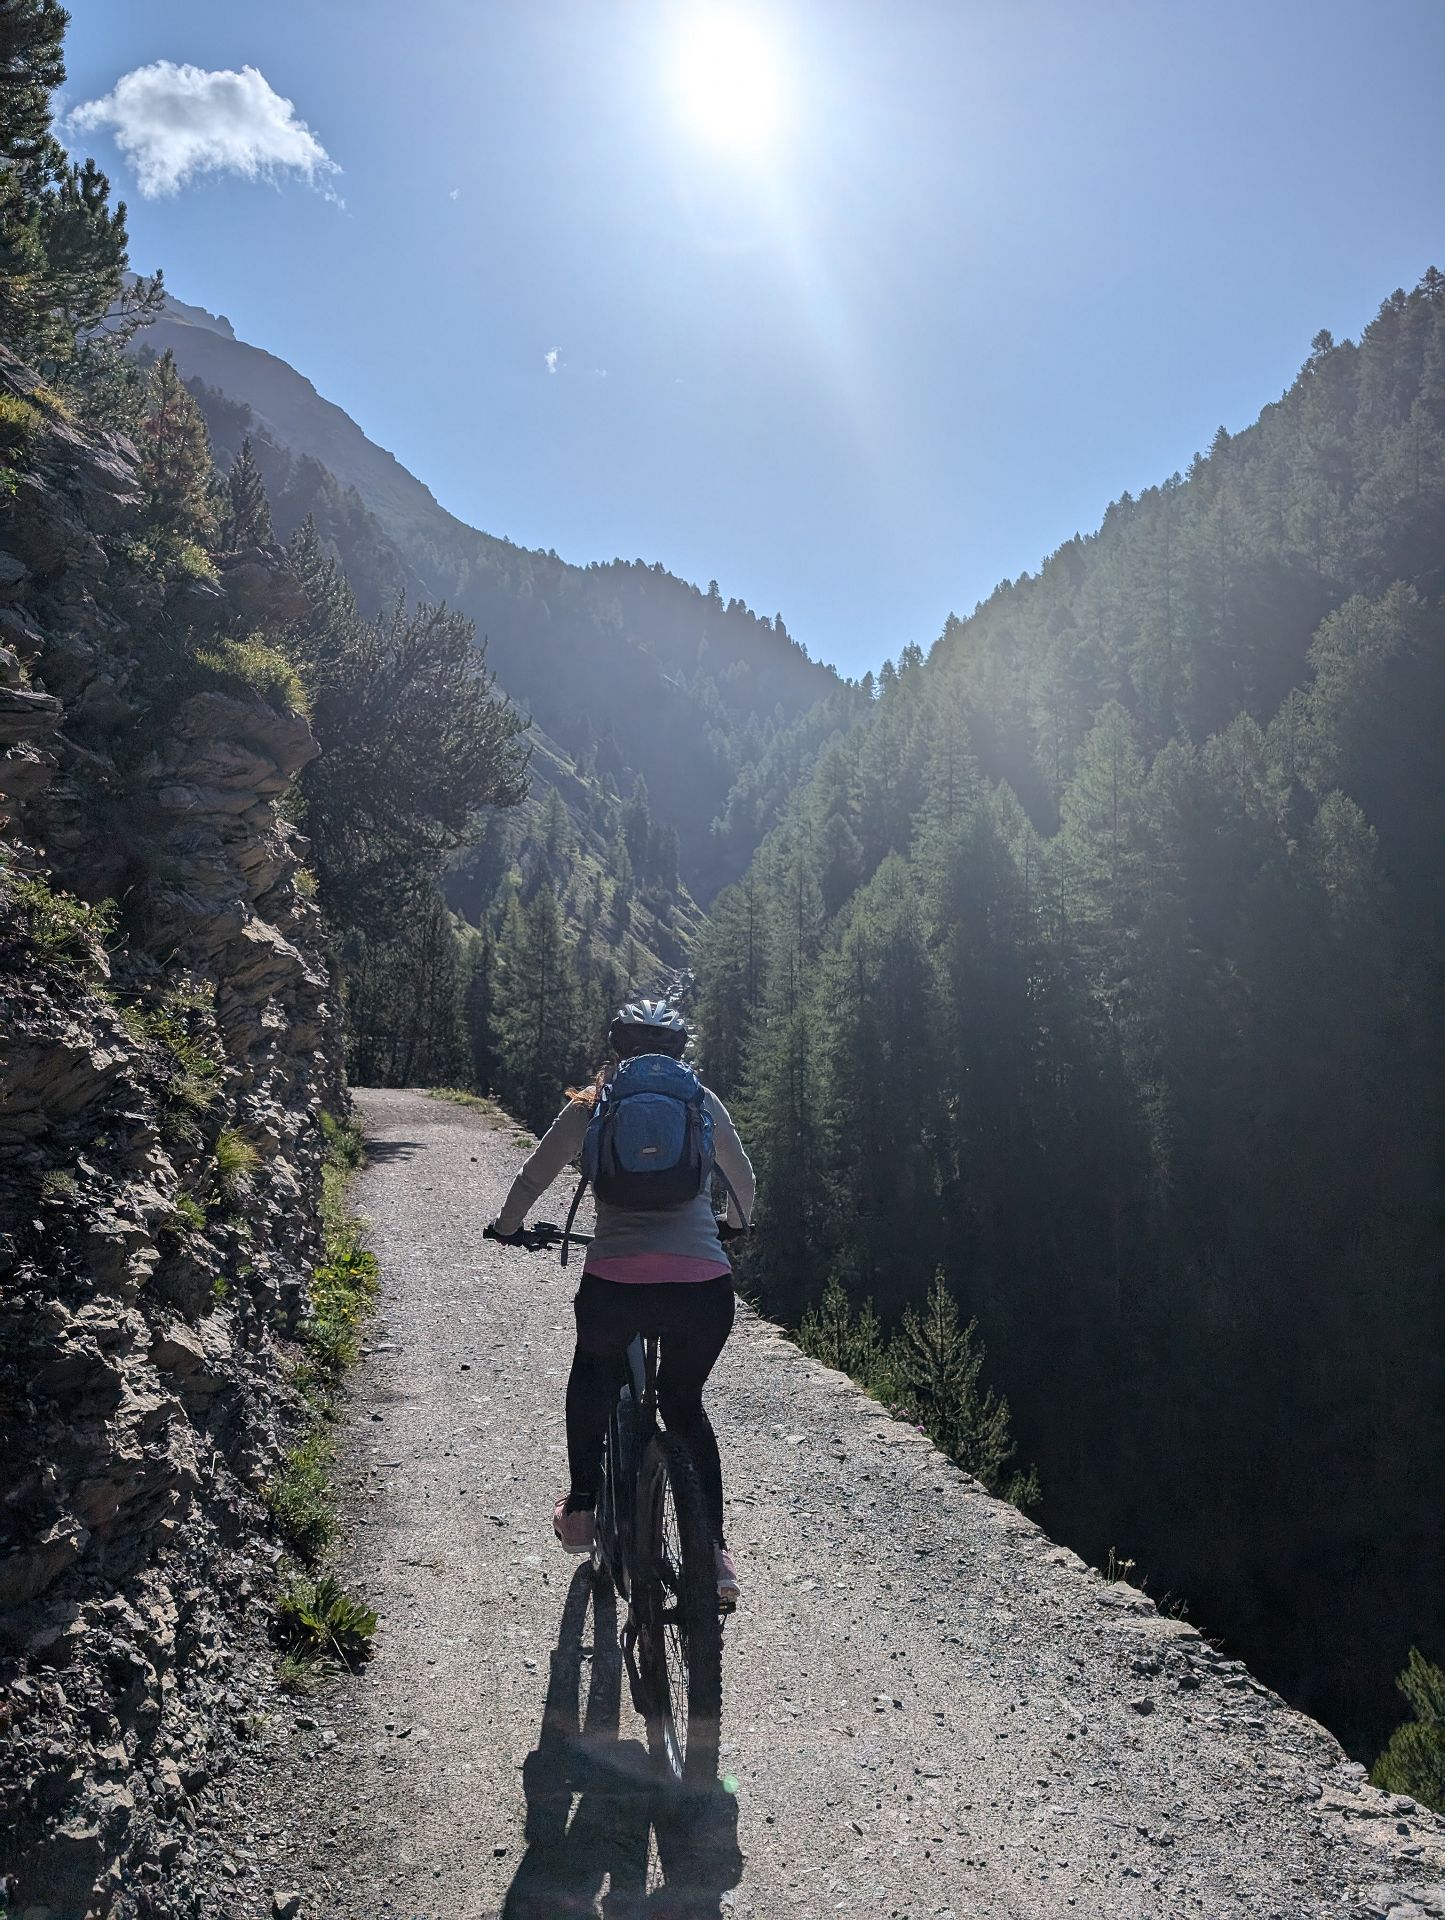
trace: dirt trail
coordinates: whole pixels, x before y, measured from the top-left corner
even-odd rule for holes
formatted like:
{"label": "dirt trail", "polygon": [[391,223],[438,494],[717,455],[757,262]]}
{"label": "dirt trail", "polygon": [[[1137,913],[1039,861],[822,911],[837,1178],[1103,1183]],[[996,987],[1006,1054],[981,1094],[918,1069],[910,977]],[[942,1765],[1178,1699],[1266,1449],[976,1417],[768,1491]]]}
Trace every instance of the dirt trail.
{"label": "dirt trail", "polygon": [[589,1583],[551,1542],[550,1506],[564,1479],[563,1392],[569,1355],[571,1281],[549,1260],[481,1241],[521,1152],[514,1129],[476,1111],[406,1092],[358,1096],[374,1145],[357,1194],[386,1277],[382,1306],[355,1389],[345,1447],[349,1577],[382,1613],[377,1656],[366,1677],[279,1713],[269,1759],[251,1783],[246,1877],[300,1893],[301,1920],[556,1920],[565,1915],[886,1916],[919,1920],[1080,1915],[1098,1919],[1445,1915],[1445,1832],[1433,1817],[1370,1790],[1328,1736],[1126,1585],[1109,1585],[757,1317],[744,1314],[708,1394],[722,1445],[745,1602],[726,1632],[723,1767],[736,1792],[719,1791],[712,1815],[682,1833],[658,1802],[606,1612],[594,1619]]}

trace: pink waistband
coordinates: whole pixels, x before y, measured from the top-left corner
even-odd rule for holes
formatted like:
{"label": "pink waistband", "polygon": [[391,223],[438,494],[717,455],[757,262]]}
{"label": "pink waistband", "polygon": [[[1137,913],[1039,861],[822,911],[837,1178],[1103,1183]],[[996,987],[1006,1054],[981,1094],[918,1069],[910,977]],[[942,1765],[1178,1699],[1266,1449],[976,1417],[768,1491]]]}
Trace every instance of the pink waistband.
{"label": "pink waistband", "polygon": [[627,1284],[689,1283],[708,1281],[731,1273],[730,1263],[711,1258],[687,1257],[655,1252],[586,1260],[583,1272],[611,1282]]}

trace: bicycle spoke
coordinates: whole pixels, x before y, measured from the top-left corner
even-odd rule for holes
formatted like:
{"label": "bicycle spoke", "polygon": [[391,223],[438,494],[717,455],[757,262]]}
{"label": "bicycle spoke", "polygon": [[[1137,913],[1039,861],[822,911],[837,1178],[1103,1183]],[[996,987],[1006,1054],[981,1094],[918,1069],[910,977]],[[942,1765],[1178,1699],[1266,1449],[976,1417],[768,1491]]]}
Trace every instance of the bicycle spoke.
{"label": "bicycle spoke", "polygon": [[[676,1606],[661,1615],[672,1713],[680,1755],[686,1759],[689,1685],[686,1651],[686,1620],[681,1608]],[[680,1596],[682,1551],[674,1491],[670,1478],[664,1478],[661,1577],[675,1598]]]}

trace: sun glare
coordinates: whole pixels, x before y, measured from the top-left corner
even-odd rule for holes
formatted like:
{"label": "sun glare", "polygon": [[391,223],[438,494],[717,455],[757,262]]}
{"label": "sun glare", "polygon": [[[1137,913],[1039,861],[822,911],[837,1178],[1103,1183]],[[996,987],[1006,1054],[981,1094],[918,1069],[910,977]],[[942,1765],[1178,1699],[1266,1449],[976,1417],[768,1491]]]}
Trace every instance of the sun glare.
{"label": "sun glare", "polygon": [[781,104],[776,50],[757,23],[744,14],[728,11],[711,11],[695,18],[686,30],[675,61],[679,110],[688,129],[705,144],[740,158],[755,156],[771,145],[780,128]]}

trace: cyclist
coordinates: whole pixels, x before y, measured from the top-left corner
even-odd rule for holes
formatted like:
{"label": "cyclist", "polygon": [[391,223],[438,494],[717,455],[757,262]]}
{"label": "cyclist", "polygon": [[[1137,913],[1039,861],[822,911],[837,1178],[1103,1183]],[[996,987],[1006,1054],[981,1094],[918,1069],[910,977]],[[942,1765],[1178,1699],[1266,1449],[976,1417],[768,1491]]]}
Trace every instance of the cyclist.
{"label": "cyclist", "polygon": [[[688,1202],[664,1208],[628,1209],[596,1199],[596,1227],[574,1302],[577,1338],[565,1401],[571,1490],[554,1505],[554,1532],[565,1551],[590,1553],[605,1431],[618,1386],[618,1361],[639,1332],[661,1335],[657,1405],[668,1428],[686,1442],[696,1463],[713,1530],[719,1600],[734,1603],[741,1597],[737,1566],[725,1540],[721,1466],[717,1441],[701,1399],[704,1384],[733,1326],[735,1307],[731,1270],[707,1189]],[[605,1065],[590,1084],[568,1091],[567,1103],[516,1176],[491,1230],[502,1240],[519,1233],[528,1210],[579,1153],[599,1095],[611,1072]],[[622,1006],[609,1026],[608,1045],[617,1061],[652,1052],[681,1058],[689,1036],[683,1019],[664,999],[645,999]],[[716,1164],[730,1190],[727,1221],[735,1230],[745,1228],[756,1191],[753,1170],[723,1103],[706,1088],[703,1095],[712,1118]]]}

